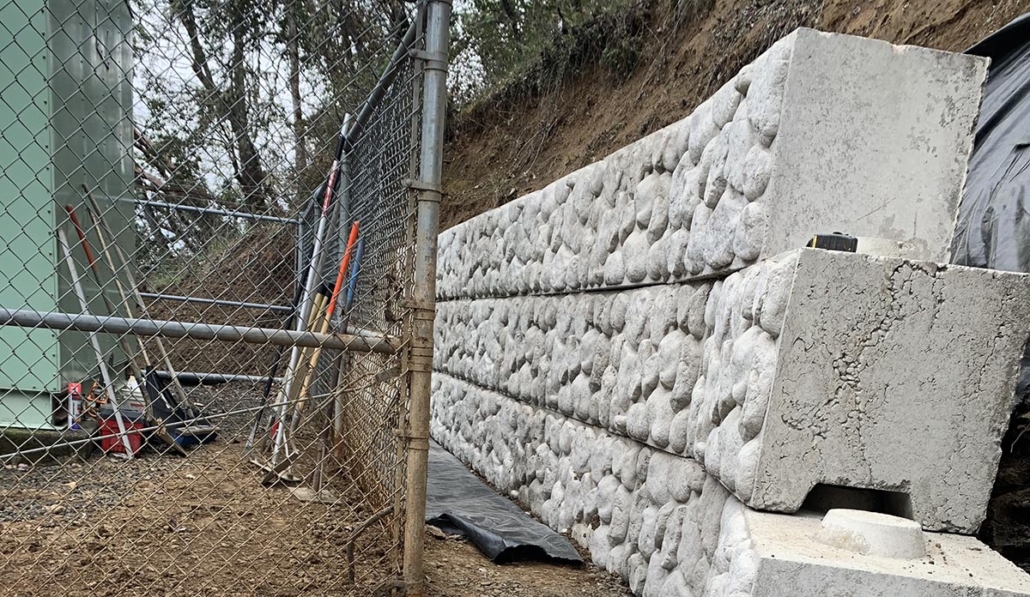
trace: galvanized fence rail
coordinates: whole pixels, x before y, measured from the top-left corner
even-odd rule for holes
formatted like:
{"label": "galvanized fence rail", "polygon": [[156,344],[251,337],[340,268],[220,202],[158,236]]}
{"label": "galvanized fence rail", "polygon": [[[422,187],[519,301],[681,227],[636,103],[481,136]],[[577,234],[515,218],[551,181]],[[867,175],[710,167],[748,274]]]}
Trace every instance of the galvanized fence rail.
{"label": "galvanized fence rail", "polygon": [[148,0],[13,0],[0,6],[0,462],[0,595],[158,595],[421,594],[429,390],[450,2],[380,3]]}

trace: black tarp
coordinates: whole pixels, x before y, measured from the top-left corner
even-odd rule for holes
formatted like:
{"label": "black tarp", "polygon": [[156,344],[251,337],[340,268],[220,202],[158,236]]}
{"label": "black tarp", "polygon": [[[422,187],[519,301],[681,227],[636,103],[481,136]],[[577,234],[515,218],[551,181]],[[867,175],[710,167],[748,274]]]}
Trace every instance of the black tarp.
{"label": "black tarp", "polygon": [[969,168],[966,189],[953,242],[953,264],[1030,273],[1030,143],[1030,12],[973,46],[965,53],[992,58]]}
{"label": "black tarp", "polygon": [[[1018,272],[1030,272],[1030,13],[1026,13],[975,45],[965,52],[991,59],[965,190],[952,247],[952,262],[960,265]],[[1025,397],[1030,389],[1030,346],[1024,357],[1017,387],[1017,397]]]}
{"label": "black tarp", "polygon": [[435,442],[430,442],[426,511],[426,522],[448,533],[464,535],[495,563],[531,560],[576,564],[582,561],[577,551],[565,538],[532,518],[506,497],[500,495],[477,478],[459,461]]}
{"label": "black tarp", "polygon": [[[992,58],[969,168],[968,178],[952,248],[954,264],[1030,273],[1030,137],[1030,13],[1026,13],[974,46],[966,53]],[[1008,557],[1025,562],[1030,550],[1030,538],[1026,534],[1030,487],[1022,472],[1030,461],[1030,453],[1025,442],[1020,446],[1019,438],[1027,430],[1026,421],[1030,421],[1030,350],[1029,346],[1022,361],[1016,392],[1016,403],[1011,426],[1006,436],[998,474],[981,536],[987,543]]]}

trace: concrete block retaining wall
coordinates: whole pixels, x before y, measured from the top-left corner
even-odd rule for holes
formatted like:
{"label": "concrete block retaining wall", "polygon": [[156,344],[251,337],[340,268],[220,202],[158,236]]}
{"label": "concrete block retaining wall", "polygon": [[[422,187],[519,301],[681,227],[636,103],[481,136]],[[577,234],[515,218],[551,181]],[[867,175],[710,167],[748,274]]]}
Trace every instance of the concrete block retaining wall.
{"label": "concrete block retaining wall", "polygon": [[[831,586],[836,594],[858,597],[913,596],[1030,595],[1030,577],[971,537],[922,532],[914,524],[913,549],[918,553],[856,553],[853,536],[820,524],[819,516],[771,514],[748,509],[694,460],[663,451],[440,373],[434,375],[432,437],[499,488],[528,504],[533,514],[555,529],[566,531],[589,552],[594,563],[626,579],[635,595],[662,597],[706,596],[711,597],[824,597]],[[889,551],[895,539],[881,528]],[[887,517],[887,528],[899,520]]]}
{"label": "concrete block retaining wall", "polygon": [[573,292],[581,289],[657,283],[728,273],[806,243],[812,234],[844,230],[856,236],[888,240],[893,254],[946,263],[987,66],[981,58],[800,29],[776,44],[683,120],[638,141],[542,189],[440,234],[437,295],[450,298]]}
{"label": "concrete block retaining wall", "polygon": [[572,295],[448,301],[438,304],[434,359],[437,370],[627,438],[698,460],[747,506],[763,510],[795,512],[816,484],[890,490],[910,496],[914,518],[927,529],[974,533],[984,517],[1011,408],[1020,357],[1030,329],[1030,276],[807,249],[783,254],[721,280]]}
{"label": "concrete block retaining wall", "polygon": [[[570,531],[596,562],[626,579],[637,595],[782,595],[791,575],[803,580],[791,595],[824,595],[830,585],[850,595],[1030,595],[1030,581],[996,554],[970,555],[977,541],[922,530],[974,532],[984,513],[1030,319],[1026,276],[936,266],[910,258],[946,261],[986,66],[981,59],[801,29],[780,41],[686,119],[525,197],[440,234],[431,434],[436,440],[555,529]],[[756,511],[795,512],[817,483],[896,491],[910,496],[913,522],[836,510],[824,519]],[[839,230],[860,236],[859,251],[906,259],[798,250],[814,233]],[[906,538],[914,553],[869,553],[882,536]],[[951,562],[935,570],[935,556]]]}

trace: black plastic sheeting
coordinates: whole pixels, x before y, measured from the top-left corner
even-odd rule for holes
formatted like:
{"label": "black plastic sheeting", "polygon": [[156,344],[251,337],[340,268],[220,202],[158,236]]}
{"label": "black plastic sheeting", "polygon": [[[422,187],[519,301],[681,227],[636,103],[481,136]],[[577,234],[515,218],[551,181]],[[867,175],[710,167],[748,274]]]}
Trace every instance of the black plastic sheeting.
{"label": "black plastic sheeting", "polygon": [[[967,50],[967,54],[989,57],[991,61],[962,203],[952,247],[952,262],[959,265],[1019,272],[1030,272],[1030,13],[1026,13]],[[1025,397],[1030,389],[1030,345],[1022,361],[1016,396]]]}
{"label": "black plastic sheeting", "polygon": [[1030,272],[1030,173],[1030,12],[1017,19],[972,47],[965,53],[992,58],[969,168],[966,189],[953,242],[953,264],[1020,272]]}
{"label": "black plastic sheeting", "polygon": [[483,483],[459,461],[435,442],[430,442],[426,515],[426,522],[450,534],[464,535],[495,563],[504,563],[527,560],[571,564],[579,564],[583,561],[573,546],[563,537],[525,513],[518,506]]}

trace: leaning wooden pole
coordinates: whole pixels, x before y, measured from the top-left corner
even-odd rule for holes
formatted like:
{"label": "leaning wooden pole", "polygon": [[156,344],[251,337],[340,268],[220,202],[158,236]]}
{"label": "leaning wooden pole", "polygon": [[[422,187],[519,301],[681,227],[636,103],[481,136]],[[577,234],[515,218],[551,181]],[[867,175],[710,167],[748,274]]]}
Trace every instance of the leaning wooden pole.
{"label": "leaning wooden pole", "polygon": [[[91,331],[88,335],[89,342],[96,356],[102,380],[119,430],[118,434],[125,450],[125,458],[133,459],[133,453],[113,384],[113,378],[108,368],[96,333]],[[62,228],[57,228],[57,235],[59,244],[64,256],[71,280],[71,284],[79,303],[82,315],[90,315],[88,304],[67,239]]]}

